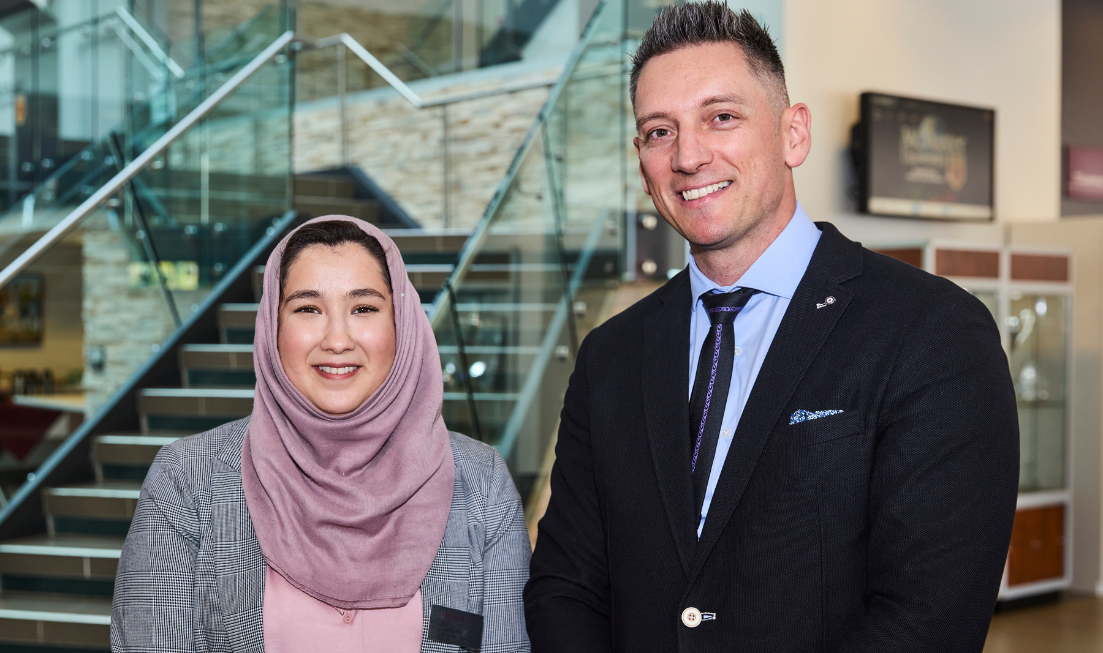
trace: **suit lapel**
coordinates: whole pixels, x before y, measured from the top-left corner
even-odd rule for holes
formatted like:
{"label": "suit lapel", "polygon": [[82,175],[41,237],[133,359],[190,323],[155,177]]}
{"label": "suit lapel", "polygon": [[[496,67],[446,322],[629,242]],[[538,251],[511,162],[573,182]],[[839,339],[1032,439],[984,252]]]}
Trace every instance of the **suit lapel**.
{"label": "suit lapel", "polygon": [[649,442],[660,492],[683,569],[688,575],[693,557],[695,533],[692,482],[689,464],[690,456],[688,398],[691,301],[688,272],[684,270],[656,295],[656,310],[644,322],[643,406]]}
{"label": "suit lapel", "polygon": [[227,444],[216,457],[227,465],[223,470],[212,475],[211,533],[217,583],[217,592],[227,636],[233,651],[263,653],[263,599],[267,566],[253,527],[242,486],[240,460],[245,423],[243,423],[240,437],[228,438]]}
{"label": "suit lapel", "polygon": [[[742,414],[733,439],[734,443],[724,463],[695,553],[690,579],[692,585],[739,503],[768,438],[806,371],[852,299],[852,295],[841,283],[861,273],[860,246],[846,239],[829,223],[817,223],[823,232],[808,268],[798,287],[773,340]],[[819,307],[829,297],[834,297],[832,303]]]}

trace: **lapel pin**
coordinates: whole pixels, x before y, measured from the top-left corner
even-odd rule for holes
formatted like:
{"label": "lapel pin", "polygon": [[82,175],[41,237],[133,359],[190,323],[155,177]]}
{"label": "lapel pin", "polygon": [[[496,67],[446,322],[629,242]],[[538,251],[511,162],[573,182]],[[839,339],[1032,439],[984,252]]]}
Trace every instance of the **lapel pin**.
{"label": "lapel pin", "polygon": [[832,296],[828,296],[823,303],[817,303],[816,305],[817,309],[820,309],[835,303],[836,299]]}

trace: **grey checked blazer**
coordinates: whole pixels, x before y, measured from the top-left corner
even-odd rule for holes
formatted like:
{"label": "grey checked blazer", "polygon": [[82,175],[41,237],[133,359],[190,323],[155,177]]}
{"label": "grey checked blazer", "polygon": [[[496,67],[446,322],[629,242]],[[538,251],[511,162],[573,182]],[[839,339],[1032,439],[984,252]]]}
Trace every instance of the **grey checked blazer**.
{"label": "grey checked blazer", "polygon": [[[167,445],[158,455],[145,480],[119,564],[112,609],[111,640],[112,651],[263,652],[262,610],[266,565],[248,513],[241,480],[241,453],[247,418]],[[455,488],[444,539],[421,587],[424,615],[422,652],[459,652],[459,647],[427,641],[428,615],[433,604],[484,615],[483,653],[529,652],[521,594],[528,577],[530,546],[518,493],[500,455],[490,447],[455,433],[449,434],[456,468]]]}

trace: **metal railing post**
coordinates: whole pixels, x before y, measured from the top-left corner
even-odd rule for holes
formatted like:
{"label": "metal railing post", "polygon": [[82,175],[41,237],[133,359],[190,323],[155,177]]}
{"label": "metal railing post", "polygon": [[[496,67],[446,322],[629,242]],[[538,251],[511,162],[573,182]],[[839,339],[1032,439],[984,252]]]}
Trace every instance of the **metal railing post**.
{"label": "metal railing post", "polygon": [[347,80],[346,57],[347,46],[343,42],[338,45],[336,53],[337,63],[337,84],[339,111],[339,125],[341,140],[341,165],[348,165],[349,161],[348,148],[347,109]]}

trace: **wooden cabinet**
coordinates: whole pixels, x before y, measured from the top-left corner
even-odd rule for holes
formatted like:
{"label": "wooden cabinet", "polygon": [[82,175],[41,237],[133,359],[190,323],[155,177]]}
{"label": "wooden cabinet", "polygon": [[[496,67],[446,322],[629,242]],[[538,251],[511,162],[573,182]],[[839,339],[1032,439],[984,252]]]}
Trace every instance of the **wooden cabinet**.
{"label": "wooden cabinet", "polygon": [[1039,507],[1019,509],[1016,514],[1008,557],[1007,570],[1007,586],[1011,587],[1041,581],[1061,579],[1065,574],[1064,554],[1065,548],[1065,505]]}

